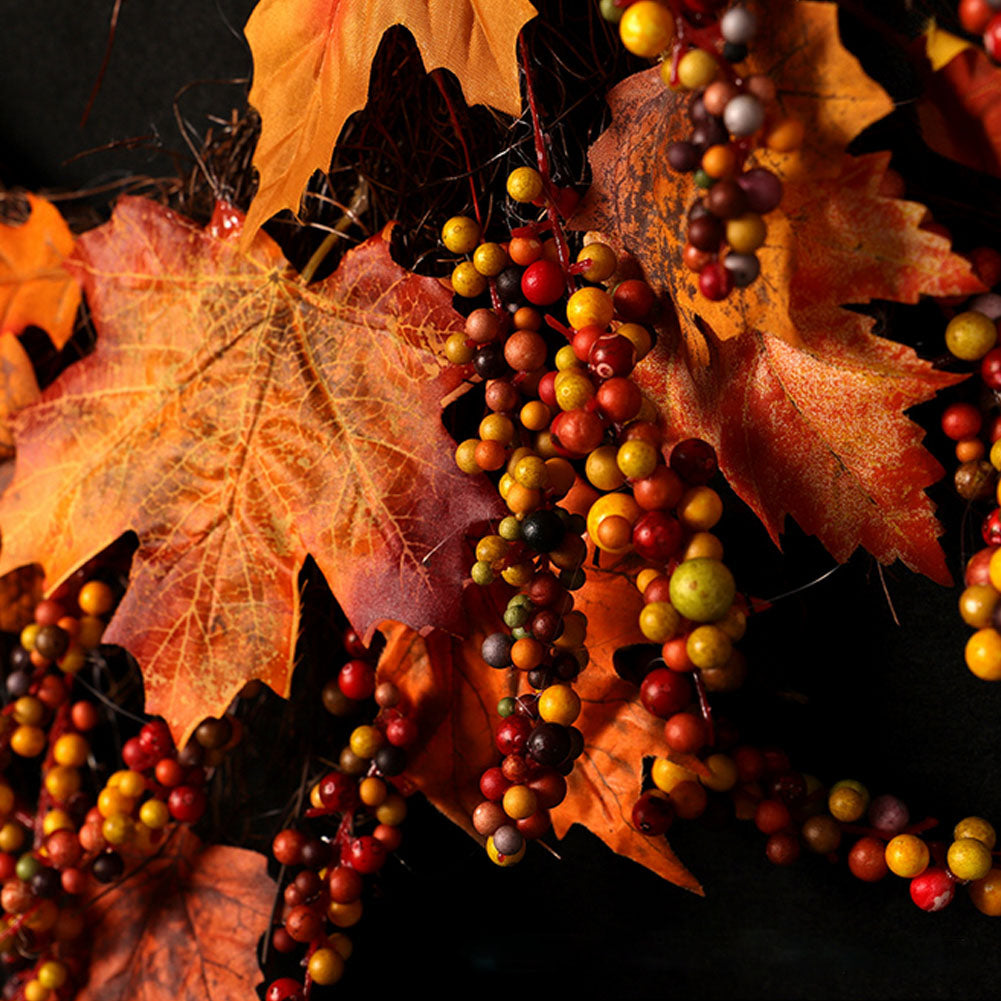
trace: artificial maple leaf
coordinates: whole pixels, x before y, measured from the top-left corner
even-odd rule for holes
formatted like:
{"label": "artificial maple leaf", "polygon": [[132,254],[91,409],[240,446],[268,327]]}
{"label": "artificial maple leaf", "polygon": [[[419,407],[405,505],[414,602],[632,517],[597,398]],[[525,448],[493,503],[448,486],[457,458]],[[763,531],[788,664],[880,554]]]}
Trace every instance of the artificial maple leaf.
{"label": "artificial maple leaf", "polygon": [[98,334],[96,351],[67,370],[15,423],[19,454],[14,479],[0,502],[0,572],[32,561],[44,565],[50,590],[120,534],[132,530],[140,539],[126,593],[104,637],[131,650],[143,670],[148,712],[165,716],[180,747],[201,718],[221,713],[248,678],[260,678],[284,696],[289,689],[298,618],[297,576],[308,552],[316,561],[353,626],[366,635],[384,618],[460,629],[459,582],[464,574],[463,533],[467,526],[496,512],[498,500],[483,477],[467,477],[454,466],[453,444],[441,425],[438,400],[456,384],[434,351],[462,322],[440,282],[407,273],[391,260],[385,233],[349,253],[331,278],[307,287],[291,273],[276,244],[262,232],[246,253],[239,248],[240,217],[222,208],[206,230],[147,200],[122,199],[109,223],[82,236],[74,266],[82,277]]}
{"label": "artificial maple leaf", "polygon": [[[568,779],[568,797],[551,812],[554,833],[561,839],[575,822],[585,825],[614,851],[638,862],[679,886],[701,893],[698,883],[674,855],[665,839],[644,837],[629,824],[632,806],[642,789],[643,758],[664,753],[662,724],[638,703],[636,687],[617,677],[611,657],[619,647],[645,641],[636,624],[643,598],[620,565],[607,569],[587,568],[587,583],[574,594],[576,607],[588,617],[587,645],[591,661],[573,685],[583,701],[577,724],[585,738],[585,750]],[[490,669],[479,654],[482,641],[489,633],[504,629],[499,612],[499,592],[470,586],[463,598],[472,631],[464,640],[435,631],[424,637],[398,623],[383,626],[388,641],[379,662],[378,676],[396,684],[413,707],[421,740],[410,760],[405,777],[445,815],[475,837],[469,816],[482,798],[478,788],[479,775],[498,760],[493,737],[498,699],[517,693],[521,679],[518,671]]]}
{"label": "artificial maple leaf", "polygon": [[973,169],[1001,177],[1001,70],[979,47],[967,46],[937,71],[927,73],[923,95],[917,106],[918,117],[924,139],[933,150]]}
{"label": "artificial maple leaf", "polygon": [[261,854],[234,847],[214,845],[203,848],[195,835],[185,828],[177,830],[157,854],[137,864],[133,873],[94,899],[87,907],[88,918],[93,922],[94,942],[88,981],[76,1001],[234,1001],[238,998],[251,998],[260,974],[256,956],[258,940],[268,929],[275,888],[266,871],[266,858]]}
{"label": "artificial maple leaf", "polygon": [[949,579],[937,540],[938,527],[923,489],[941,475],[941,468],[919,447],[920,433],[901,413],[956,379],[935,371],[909,351],[871,336],[872,320],[839,306],[885,298],[914,303],[921,295],[964,295],[981,289],[967,261],[950,252],[949,241],[921,227],[927,211],[918,204],[883,196],[881,190],[889,159],[888,153],[855,158],[843,153],[845,141],[890,109],[889,100],[839,43],[834,4],[784,1],[769,19],[775,25],[749,60],[752,70],[772,75],[784,110],[805,122],[807,138],[801,150],[785,154],[758,152],[755,160],[782,177],[785,189],[781,206],[767,216],[769,238],[758,252],[763,273],[752,285],[715,304],[698,294],[697,279],[680,261],[689,204],[696,197],[690,178],[666,167],[665,147],[691,130],[683,98],[663,86],[657,69],[634,75],[610,93],[613,122],[589,151],[595,180],[572,224],[602,230],[613,244],[635,256],[649,281],[672,299],[680,326],[665,335],[651,359],[636,369],[636,379],[667,413],[669,443],[697,434],[716,445],[723,473],[777,541],[787,512],[843,560],[861,543],[884,563],[897,558],[942,582]]}
{"label": "artificial maple leaf", "polygon": [[327,170],[337,138],[348,116],[366,105],[369,69],[385,30],[400,23],[412,33],[427,71],[442,67],[456,74],[468,104],[484,103],[515,116],[521,108],[515,43],[520,29],[537,11],[525,0],[376,0],[260,0],[244,29],[254,58],[254,78],[248,101],[260,112],[262,129],[253,162],[260,176],[259,188],[247,215],[247,238],[269,218],[284,209],[298,212],[301,193],[314,170]]}
{"label": "artificial maple leaf", "polygon": [[20,225],[0,225],[0,331],[17,334],[30,324],[46,330],[57,348],[62,348],[72,335],[80,294],[79,283],[62,265],[74,248],[74,238],[58,210],[43,198],[28,193],[29,217]]}

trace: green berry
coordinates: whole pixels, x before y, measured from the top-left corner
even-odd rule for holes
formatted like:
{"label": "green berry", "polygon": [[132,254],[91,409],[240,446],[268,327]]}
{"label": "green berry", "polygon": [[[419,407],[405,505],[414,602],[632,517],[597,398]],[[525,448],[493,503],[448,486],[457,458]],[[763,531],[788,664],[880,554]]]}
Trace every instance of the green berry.
{"label": "green berry", "polygon": [[486,586],[493,582],[494,578],[494,574],[491,567],[488,563],[481,561],[477,561],[473,566],[471,570],[471,577],[474,583],[481,586]]}
{"label": "green berry", "polygon": [[720,561],[705,557],[701,557],[682,562],[671,576],[669,590],[671,603],[682,616],[694,622],[713,622],[725,616],[735,598],[735,582],[729,569]]}
{"label": "green berry", "polygon": [[528,621],[530,617],[530,613],[528,609],[525,605],[516,605],[508,608],[503,615],[503,620],[506,626],[513,628],[524,626]]}
{"label": "green berry", "polygon": [[497,705],[497,712],[499,716],[505,718],[513,714],[516,708],[516,701],[514,697],[508,696],[500,699]]}
{"label": "green berry", "polygon": [[507,541],[515,541],[519,539],[521,534],[521,525],[517,518],[513,516],[507,516],[500,523],[497,530],[497,534]]}

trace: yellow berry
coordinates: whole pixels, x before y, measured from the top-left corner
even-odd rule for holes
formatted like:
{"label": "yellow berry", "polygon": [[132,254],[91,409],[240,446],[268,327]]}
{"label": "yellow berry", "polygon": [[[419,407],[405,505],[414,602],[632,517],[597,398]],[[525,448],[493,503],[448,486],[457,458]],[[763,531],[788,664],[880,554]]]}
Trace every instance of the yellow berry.
{"label": "yellow berry", "polygon": [[344,961],[337,951],[331,948],[320,948],[315,950],[309,958],[307,968],[310,978],[319,985],[326,986],[334,984],[342,978],[344,970]]}
{"label": "yellow berry", "polygon": [[893,873],[904,878],[912,878],[918,875],[927,868],[930,858],[928,847],[922,840],[914,835],[902,834],[895,836],[885,847],[885,860],[888,867]]}
{"label": "yellow berry", "polygon": [[30,652],[34,650],[35,642],[38,632],[41,627],[38,623],[31,623],[22,629],[19,638],[21,645]]}
{"label": "yellow berry", "polygon": [[548,427],[552,416],[548,406],[540,401],[536,400],[527,403],[523,406],[519,414],[519,418],[523,426],[530,431],[540,431]]}
{"label": "yellow berry", "polygon": [[13,705],[13,719],[19,724],[34,726],[40,724],[45,714],[45,708],[43,704],[38,698],[29,695],[18,698]]}
{"label": "yellow berry", "polygon": [[44,784],[47,791],[59,802],[64,802],[80,789],[81,779],[79,771],[75,768],[59,765],[49,770],[45,775]]}
{"label": "yellow berry", "polygon": [[502,800],[502,808],[507,815],[515,820],[527,818],[537,811],[537,798],[535,792],[527,786],[518,784],[510,787],[505,791]]}
{"label": "yellow berry", "polygon": [[636,586],[641,595],[652,581],[660,577],[664,576],[663,571],[655,568],[647,568],[639,572],[636,581]]}
{"label": "yellow berry", "polygon": [[978,880],[987,875],[992,866],[992,857],[990,849],[982,842],[974,838],[966,837],[954,841],[950,846],[947,852],[947,863],[950,870],[957,878],[966,881]]}
{"label": "yellow berry", "polygon": [[498,535],[487,535],[477,543],[475,554],[478,561],[493,563],[503,559],[509,548],[509,543]]}
{"label": "yellow berry", "polygon": [[974,816],[970,816],[958,822],[953,830],[953,838],[957,840],[965,838],[973,838],[983,843],[990,850],[994,849],[996,841],[996,833],[994,828],[989,822],[982,818]]}
{"label": "yellow berry", "polygon": [[375,815],[378,822],[389,826],[399,826],[407,816],[407,806],[404,797],[398,793],[392,792],[383,803],[376,808]]}
{"label": "yellow berry", "polygon": [[57,830],[75,830],[76,826],[68,813],[64,809],[55,808],[47,811],[43,820],[43,833],[46,837]]}
{"label": "yellow berry", "polygon": [[64,734],[57,739],[53,747],[53,756],[58,764],[74,767],[80,767],[87,762],[89,754],[89,745],[86,739],[78,734]]}
{"label": "yellow berry", "polygon": [[58,989],[65,984],[68,974],[66,967],[60,962],[53,960],[49,960],[42,963],[37,970],[36,977],[43,986],[49,989]]}
{"label": "yellow berry", "polygon": [[139,812],[139,819],[145,826],[153,830],[159,830],[166,826],[169,821],[169,811],[165,803],[158,799],[150,799],[143,803]]}
{"label": "yellow berry", "polygon": [[328,917],[332,923],[339,927],[350,927],[356,924],[360,920],[363,910],[363,901],[359,899],[349,903],[345,904],[334,901],[329,902],[327,913]]}
{"label": "yellow berry", "polygon": [[473,254],[473,264],[477,271],[485,277],[495,277],[507,266],[508,260],[507,254],[499,244],[491,242],[486,242],[477,247]]}
{"label": "yellow berry", "polygon": [[77,599],[80,610],[86,615],[99,616],[106,614],[112,608],[114,601],[114,595],[110,586],[101,581],[94,580],[86,583],[81,589]]}
{"label": "yellow berry", "polygon": [[46,735],[44,730],[33,726],[18,726],[11,735],[10,742],[10,748],[16,754],[22,757],[35,757],[42,753],[46,745]]}
{"label": "yellow berry", "polygon": [[100,643],[105,627],[103,620],[96,616],[88,615],[80,618],[80,626],[76,641],[86,650],[94,649]]}
{"label": "yellow berry", "polygon": [[97,802],[97,809],[102,817],[108,818],[117,814],[131,814],[134,803],[131,797],[127,797],[117,789],[105,787],[99,794]]}
{"label": "yellow berry", "polygon": [[994,628],[982,628],[971,635],[966,644],[964,653],[966,663],[971,672],[981,679],[989,681],[1001,681],[1001,635]]}
{"label": "yellow berry", "polygon": [[602,289],[594,287],[585,287],[574,292],[568,300],[566,310],[568,322],[574,330],[593,325],[606,328],[613,318],[614,309],[611,295]]}
{"label": "yellow berry", "polygon": [[474,298],[480,295],[486,290],[487,284],[486,279],[476,269],[472,261],[461,261],[454,269],[451,276],[451,284],[455,293],[465,298]]}
{"label": "yellow berry", "polygon": [[447,360],[454,365],[464,365],[471,362],[475,354],[475,349],[467,343],[467,337],[464,332],[458,331],[450,335],[446,341],[444,348]]}
{"label": "yellow berry", "polygon": [[616,490],[625,482],[625,478],[616,461],[617,448],[612,445],[603,445],[590,452],[585,461],[585,474],[592,485],[599,490],[607,493]]}
{"label": "yellow berry", "polygon": [[716,491],[707,486],[694,486],[684,493],[677,507],[677,517],[684,527],[690,531],[707,531],[716,525],[722,516],[723,510],[722,501]]}
{"label": "yellow berry", "polygon": [[545,460],[535,454],[523,458],[518,462],[513,473],[515,480],[523,486],[532,489],[544,489],[548,484],[548,471]]}
{"label": "yellow berry", "polygon": [[48,1001],[50,994],[50,989],[46,987],[37,979],[31,979],[24,985],[23,992],[24,1001]]}
{"label": "yellow berry", "polygon": [[557,456],[546,458],[545,462],[547,471],[548,485],[547,492],[551,495],[561,499],[573,488],[576,478],[576,473],[573,467],[566,459]]}
{"label": "yellow berry", "polygon": [[553,387],[557,404],[563,412],[583,408],[594,396],[596,391],[593,384],[586,374],[579,369],[568,371],[562,371],[555,378]]}
{"label": "yellow berry", "polygon": [[543,192],[543,180],[538,171],[530,167],[518,167],[508,175],[506,186],[508,195],[514,200],[520,203],[530,203],[540,198]]}
{"label": "yellow berry", "polygon": [[134,831],[134,825],[131,817],[121,814],[115,814],[103,820],[102,833],[106,841],[112,845],[124,845],[132,838]]}
{"label": "yellow berry", "polygon": [[983,314],[975,311],[966,311],[952,318],[946,328],[945,337],[947,349],[956,357],[968,361],[978,361],[993,348],[997,339],[996,323]]}
{"label": "yellow berry", "polygon": [[627,478],[633,480],[645,478],[653,473],[658,463],[659,455],[657,448],[649,441],[637,438],[627,441],[620,445],[616,454],[616,462],[621,473]]}
{"label": "yellow berry", "polygon": [[141,773],[131,770],[121,772],[117,785],[118,790],[124,795],[134,799],[138,799],[146,789],[146,779]]}
{"label": "yellow berry", "polygon": [[669,793],[680,783],[686,781],[693,781],[698,777],[692,772],[666,758],[655,758],[651,771],[651,777],[656,787],[664,792]]}
{"label": "yellow berry", "polygon": [[621,517],[631,525],[638,519],[642,511],[631,495],[623,493],[609,493],[601,497],[591,505],[587,515],[587,531],[592,541],[601,549],[608,551],[615,551],[601,541],[599,534],[599,529],[603,521],[610,517]]}
{"label": "yellow berry", "polygon": [[446,248],[453,253],[464,254],[472,252],[477,245],[480,233],[479,226],[473,219],[463,216],[455,216],[446,221],[442,230],[442,241]]}
{"label": "yellow berry", "polygon": [[661,644],[672,638],[678,631],[681,621],[681,617],[675,608],[668,602],[648,602],[641,610],[639,614],[639,627],[644,636],[652,642]]}
{"label": "yellow berry", "polygon": [[728,635],[716,625],[703,625],[697,627],[690,633],[686,643],[687,656],[697,668],[704,670],[722,667],[728,662],[733,651],[732,643]]}
{"label": "yellow berry", "polygon": [[375,726],[363,725],[355,728],[350,735],[349,742],[350,749],[358,758],[371,759],[383,744],[383,735]]}
{"label": "yellow berry", "polygon": [[715,78],[718,68],[718,64],[711,54],[702,48],[692,48],[678,62],[677,72],[679,82],[685,89],[692,90],[700,89],[708,85]]}
{"label": "yellow berry", "polygon": [[988,628],[992,620],[992,614],[997,605],[1001,595],[995,588],[989,585],[973,585],[964,589],[960,596],[959,603],[960,615],[966,624],[976,629]]}
{"label": "yellow berry", "polygon": [[555,723],[565,726],[571,725],[579,715],[581,707],[580,699],[576,692],[567,684],[553,684],[544,689],[540,695],[537,706],[540,717],[547,722]]}
{"label": "yellow berry", "polygon": [[999,439],[992,444],[989,455],[989,460],[992,466],[997,470],[1001,470],[1001,439]]}
{"label": "yellow berry", "polygon": [[604,281],[613,275],[617,266],[617,258],[615,252],[604,243],[594,242],[584,246],[577,257],[577,262],[589,261],[589,267],[581,274],[587,281],[594,282]]}
{"label": "yellow berry", "polygon": [[9,852],[16,852],[23,846],[26,836],[24,828],[17,821],[9,821],[0,828],[0,851]]}
{"label": "yellow berry", "polygon": [[870,796],[865,786],[855,780],[848,779],[837,782],[832,786],[828,799],[828,809],[837,820],[847,823],[853,823],[861,818],[869,804]]}
{"label": "yellow berry", "polygon": [[555,366],[558,372],[582,371],[583,367],[580,361],[577,357],[571,345],[567,344],[560,348],[556,353],[554,360]]}
{"label": "yellow berry", "polygon": [[507,583],[515,587],[521,587],[528,583],[534,574],[534,568],[532,564],[528,563],[522,563],[513,565],[504,569],[501,573],[502,579]]}
{"label": "yellow berry", "polygon": [[619,22],[620,38],[625,48],[633,54],[642,58],[654,58],[666,49],[674,39],[674,17],[668,8],[652,0],[639,0],[625,9]]}
{"label": "yellow berry", "polygon": [[710,777],[699,776],[699,781],[705,786],[714,791],[725,792],[735,787],[738,777],[737,767],[732,758],[724,754],[717,753],[709,756],[705,763],[711,773]]}
{"label": "yellow berry", "polygon": [[766,237],[767,229],[760,215],[753,213],[747,213],[736,218],[728,220],[726,224],[726,242],[734,252],[744,254],[751,254],[762,245]]}
{"label": "yellow berry", "polygon": [[504,414],[498,413],[491,413],[482,419],[479,426],[480,439],[497,441],[505,445],[509,444],[514,437],[515,429],[512,420]]}

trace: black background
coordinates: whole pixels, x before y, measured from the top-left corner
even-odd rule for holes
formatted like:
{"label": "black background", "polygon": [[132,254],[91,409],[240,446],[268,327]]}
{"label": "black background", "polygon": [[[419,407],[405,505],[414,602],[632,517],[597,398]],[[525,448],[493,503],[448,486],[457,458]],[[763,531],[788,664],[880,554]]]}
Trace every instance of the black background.
{"label": "black background", "polygon": [[[1000,969],[997,922],[975,912],[962,891],[951,908],[939,915],[922,914],[910,903],[905,882],[891,877],[874,887],[853,881],[844,866],[810,858],[780,870],[763,859],[763,837],[746,825],[677,825],[670,842],[706,888],[705,900],[672,888],[577,828],[557,847],[561,861],[537,850],[512,871],[495,869],[474,844],[426,806],[415,804],[406,828],[405,863],[386,872],[382,892],[355,931],[356,952],[342,996],[432,990],[443,996],[501,994],[535,997],[556,990],[578,997],[994,997]],[[955,611],[959,589],[941,588],[897,566],[886,573],[886,586],[901,624],[895,626],[875,562],[859,553],[846,568],[754,620],[744,645],[757,679],[739,709],[752,736],[788,749],[796,766],[827,781],[858,777],[875,793],[891,791],[905,798],[915,817],[935,816],[947,825],[972,812],[1001,823],[1001,748],[997,739],[1001,689],[976,680],[961,662],[967,631]],[[241,34],[252,0],[125,0],[105,80],[86,127],[79,124],[104,53],[112,4],[38,0],[33,5],[7,3],[0,29],[0,181],[37,190],[101,189],[134,175],[165,176],[191,166],[171,105],[181,88],[180,112],[199,135],[245,101],[245,83],[252,64]],[[769,598],[817,578],[834,564],[791,525],[781,555],[734,500],[722,529],[741,587]],[[970,222],[970,206],[988,227],[995,187],[922,152],[910,132],[886,132],[899,155],[895,163],[923,198],[962,194],[968,207],[937,213],[970,244],[996,241],[996,232]],[[947,488],[937,489],[950,565],[956,572],[984,511],[968,514]],[[933,306],[892,313],[929,357],[941,352],[942,315]],[[871,28],[846,18],[843,28],[874,73],[887,68]],[[949,469],[953,466],[941,435],[930,430],[928,442]],[[939,404],[916,414],[925,427],[935,428]]]}

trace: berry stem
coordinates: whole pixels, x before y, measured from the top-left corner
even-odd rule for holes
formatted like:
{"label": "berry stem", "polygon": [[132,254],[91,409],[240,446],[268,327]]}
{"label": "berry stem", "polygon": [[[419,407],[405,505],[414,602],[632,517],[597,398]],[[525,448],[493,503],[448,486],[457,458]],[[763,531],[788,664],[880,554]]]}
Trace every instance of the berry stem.
{"label": "berry stem", "polygon": [[707,692],[700,671],[693,671],[693,679],[698,698],[700,710],[703,719],[706,724],[707,732],[707,744],[712,747],[715,743],[714,728],[712,714]]}

